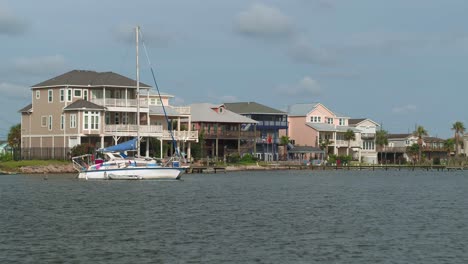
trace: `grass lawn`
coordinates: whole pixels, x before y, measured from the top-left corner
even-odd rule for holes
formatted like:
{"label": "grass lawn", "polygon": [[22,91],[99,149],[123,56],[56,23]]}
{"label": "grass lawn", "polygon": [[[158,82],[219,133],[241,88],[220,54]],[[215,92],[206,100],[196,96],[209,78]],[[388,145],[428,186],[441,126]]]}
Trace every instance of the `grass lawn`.
{"label": "grass lawn", "polygon": [[69,161],[49,160],[23,160],[19,161],[10,161],[0,162],[0,170],[7,171],[18,171],[19,167],[30,166],[37,166],[58,165],[66,165],[72,163]]}

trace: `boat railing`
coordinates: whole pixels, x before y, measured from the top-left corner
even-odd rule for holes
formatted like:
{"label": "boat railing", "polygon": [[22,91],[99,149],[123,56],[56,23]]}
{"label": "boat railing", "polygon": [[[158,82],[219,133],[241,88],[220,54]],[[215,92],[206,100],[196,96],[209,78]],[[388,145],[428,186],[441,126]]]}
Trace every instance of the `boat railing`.
{"label": "boat railing", "polygon": [[92,155],[90,154],[83,154],[85,155],[75,156],[77,157],[72,157],[72,160],[73,168],[79,172],[80,172],[87,169],[89,167],[92,157]]}

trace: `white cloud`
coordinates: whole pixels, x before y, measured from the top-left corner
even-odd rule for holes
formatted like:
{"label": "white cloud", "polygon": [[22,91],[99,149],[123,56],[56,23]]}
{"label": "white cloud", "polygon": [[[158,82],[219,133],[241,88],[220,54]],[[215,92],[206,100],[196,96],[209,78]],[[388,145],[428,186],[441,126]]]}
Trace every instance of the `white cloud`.
{"label": "white cloud", "polygon": [[0,82],[0,91],[2,94],[4,98],[11,98],[22,99],[30,97],[30,88],[28,87],[16,84],[4,82]]}
{"label": "white cloud", "polygon": [[310,77],[306,76],[296,84],[292,85],[286,85],[281,86],[276,90],[278,94],[292,96],[316,96],[321,94],[322,93],[322,89],[318,82]]}
{"label": "white cloud", "polygon": [[261,4],[253,4],[249,9],[238,14],[236,21],[236,29],[239,33],[250,36],[259,37],[281,37],[289,35],[292,33],[293,29],[290,18],[282,13],[279,9]]}
{"label": "white cloud", "polygon": [[417,107],[415,105],[409,104],[407,105],[394,107],[392,110],[393,113],[407,113],[416,111]]}
{"label": "white cloud", "polygon": [[18,58],[13,61],[13,65],[16,70],[22,73],[29,74],[38,74],[36,75],[44,74],[48,74],[55,73],[60,71],[64,69],[65,63],[65,58],[61,55],[52,55],[54,56],[49,56],[26,58]]}
{"label": "white cloud", "polygon": [[23,34],[23,33],[27,31],[29,24],[24,20],[16,16],[9,11],[6,7],[2,6],[0,6],[0,35],[14,36]]}

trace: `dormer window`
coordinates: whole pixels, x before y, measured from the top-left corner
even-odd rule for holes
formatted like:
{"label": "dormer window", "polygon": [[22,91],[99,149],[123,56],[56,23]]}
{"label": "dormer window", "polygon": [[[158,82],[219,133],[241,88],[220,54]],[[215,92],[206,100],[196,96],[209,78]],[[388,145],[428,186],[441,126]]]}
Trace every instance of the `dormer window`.
{"label": "dormer window", "polygon": [[334,122],[333,118],[327,118],[327,123],[329,124],[333,124],[333,120]]}
{"label": "dormer window", "polygon": [[310,122],[315,123],[321,123],[321,116],[311,116],[310,121]]}

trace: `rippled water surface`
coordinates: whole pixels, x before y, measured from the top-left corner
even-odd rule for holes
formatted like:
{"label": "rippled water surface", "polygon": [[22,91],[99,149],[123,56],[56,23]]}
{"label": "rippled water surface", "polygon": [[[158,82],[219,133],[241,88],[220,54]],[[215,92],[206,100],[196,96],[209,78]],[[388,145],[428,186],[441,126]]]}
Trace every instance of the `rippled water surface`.
{"label": "rippled water surface", "polygon": [[42,176],[21,175],[0,176],[0,263],[405,263],[468,263],[468,171],[450,172],[384,171],[270,171],[266,172],[241,172],[221,174],[185,175],[183,181],[83,181],[75,179],[73,175],[49,175],[45,181]]}

